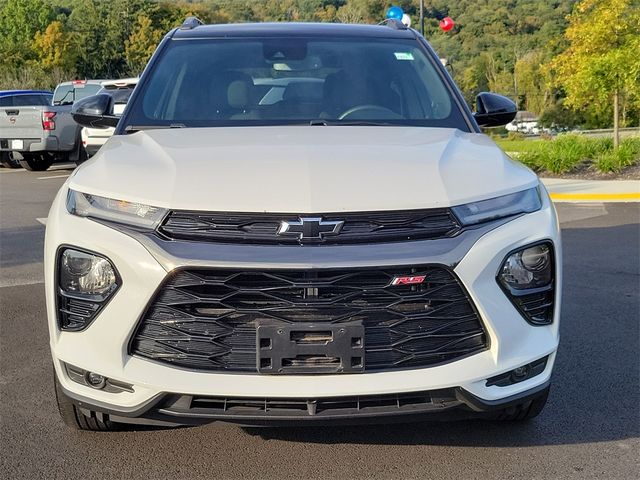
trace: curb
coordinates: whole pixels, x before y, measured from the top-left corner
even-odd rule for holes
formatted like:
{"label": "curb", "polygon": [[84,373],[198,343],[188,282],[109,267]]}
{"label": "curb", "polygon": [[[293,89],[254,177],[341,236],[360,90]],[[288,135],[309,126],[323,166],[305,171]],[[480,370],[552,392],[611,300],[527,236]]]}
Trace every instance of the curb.
{"label": "curb", "polygon": [[551,199],[555,201],[583,201],[604,202],[608,201],[629,202],[640,202],[640,192],[632,192],[628,193],[550,193]]}
{"label": "curb", "polygon": [[640,181],[634,179],[614,180],[589,180],[573,179],[551,178],[540,178],[554,202],[640,202]]}

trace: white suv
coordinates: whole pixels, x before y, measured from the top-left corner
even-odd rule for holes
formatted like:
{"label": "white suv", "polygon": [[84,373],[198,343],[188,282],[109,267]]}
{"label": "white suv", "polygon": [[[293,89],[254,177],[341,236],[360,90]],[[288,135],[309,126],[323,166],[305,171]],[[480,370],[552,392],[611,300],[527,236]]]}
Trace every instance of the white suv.
{"label": "white suv", "polygon": [[58,403],[65,422],[78,429],[110,430],[125,422],[168,426],[223,421],[252,425],[309,424],[481,416],[512,421],[534,417],[545,405],[559,337],[561,258],[558,224],[549,196],[534,173],[508,158],[478,127],[506,124],[516,115],[513,102],[494,94],[479,94],[476,114],[472,114],[431,47],[418,33],[393,20],[382,26],[315,24],[202,25],[191,20],[165,37],[146,69],[121,119],[113,115],[113,99],[105,93],[75,103],[73,117],[83,125],[117,126],[113,137],[68,179],[53,202],[47,225],[45,255],[47,306]]}

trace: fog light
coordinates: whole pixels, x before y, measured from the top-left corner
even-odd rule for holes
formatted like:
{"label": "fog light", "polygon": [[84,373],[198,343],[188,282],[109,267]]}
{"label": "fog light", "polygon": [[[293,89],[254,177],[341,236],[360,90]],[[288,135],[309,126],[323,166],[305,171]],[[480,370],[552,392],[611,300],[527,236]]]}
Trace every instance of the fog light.
{"label": "fog light", "polygon": [[498,282],[508,297],[528,322],[534,325],[548,325],[553,321],[554,303],[554,275],[555,271],[553,251],[553,245],[549,242],[544,242],[522,248],[509,254],[503,263],[497,276]]}
{"label": "fog light", "polygon": [[519,367],[513,370],[512,375],[514,382],[517,382],[522,380],[526,378],[529,374],[530,369],[528,365],[524,365],[526,366]]}
{"label": "fog light", "polygon": [[92,387],[110,393],[134,392],[133,385],[131,384],[105,377],[99,374],[93,373],[72,365],[64,363],[68,377],[72,381],[78,384]]}
{"label": "fog light", "polygon": [[86,375],[86,383],[90,386],[96,389],[101,389],[105,386],[106,382],[106,378],[99,374],[92,372],[88,372]]}
{"label": "fog light", "polygon": [[60,277],[60,288],[66,292],[77,293],[91,295],[107,295],[116,285],[116,276],[114,268],[109,261],[102,257],[78,250],[70,249],[65,249],[62,254],[61,258]]}
{"label": "fog light", "polygon": [[107,258],[94,253],[74,248],[62,248],[59,253],[57,264],[57,280],[58,320],[61,330],[72,331],[80,331],[87,327],[96,317],[100,311],[119,287],[120,279],[114,266]]}
{"label": "fog light", "polygon": [[512,370],[490,378],[486,382],[486,386],[496,386],[503,387],[515,384],[534,377],[544,372],[546,368],[548,357],[544,357],[542,358],[530,363],[516,368]]}
{"label": "fog light", "polygon": [[507,286],[518,290],[534,288],[547,285],[551,282],[553,274],[552,267],[552,260],[550,248],[548,244],[540,244],[512,253],[504,262],[500,276],[501,281]]}

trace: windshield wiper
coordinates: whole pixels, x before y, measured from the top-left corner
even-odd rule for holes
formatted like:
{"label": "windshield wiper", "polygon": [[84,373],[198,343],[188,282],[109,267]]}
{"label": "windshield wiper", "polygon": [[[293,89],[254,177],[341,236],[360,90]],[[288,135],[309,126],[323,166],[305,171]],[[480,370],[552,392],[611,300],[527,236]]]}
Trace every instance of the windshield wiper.
{"label": "windshield wiper", "polygon": [[314,126],[401,126],[400,124],[394,123],[362,120],[346,121],[336,120],[317,119],[309,121],[309,125]]}
{"label": "windshield wiper", "polygon": [[145,130],[164,129],[182,128],[186,128],[186,125],[182,124],[174,123],[176,124],[164,125],[128,125],[124,130],[126,134],[133,133],[139,131]]}

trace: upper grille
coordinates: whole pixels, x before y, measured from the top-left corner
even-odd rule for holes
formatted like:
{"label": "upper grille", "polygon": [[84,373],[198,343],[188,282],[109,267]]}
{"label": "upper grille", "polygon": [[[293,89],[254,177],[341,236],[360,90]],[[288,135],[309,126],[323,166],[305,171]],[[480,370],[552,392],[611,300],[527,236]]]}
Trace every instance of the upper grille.
{"label": "upper grille", "polygon": [[292,244],[307,243],[332,244],[377,243],[424,239],[446,238],[456,235],[462,227],[448,208],[437,209],[381,212],[363,212],[332,213],[312,216],[320,217],[325,221],[345,221],[339,234],[316,239],[306,239],[301,240],[294,236],[282,236],[277,234],[282,221],[293,222],[298,221],[300,216],[296,214],[171,211],[157,230],[166,238],[196,241],[256,244]]}
{"label": "upper grille", "polygon": [[[182,270],[170,276],[158,292],[143,317],[131,342],[131,353],[174,365],[194,369],[218,371],[257,372],[257,329],[259,325],[332,324],[361,324],[364,328],[364,371],[430,366],[454,360],[486,348],[487,338],[474,306],[451,271],[438,266],[366,269],[286,270],[247,271],[224,269],[198,269]],[[394,277],[404,275],[426,275],[424,283],[417,285],[390,285]]]}

